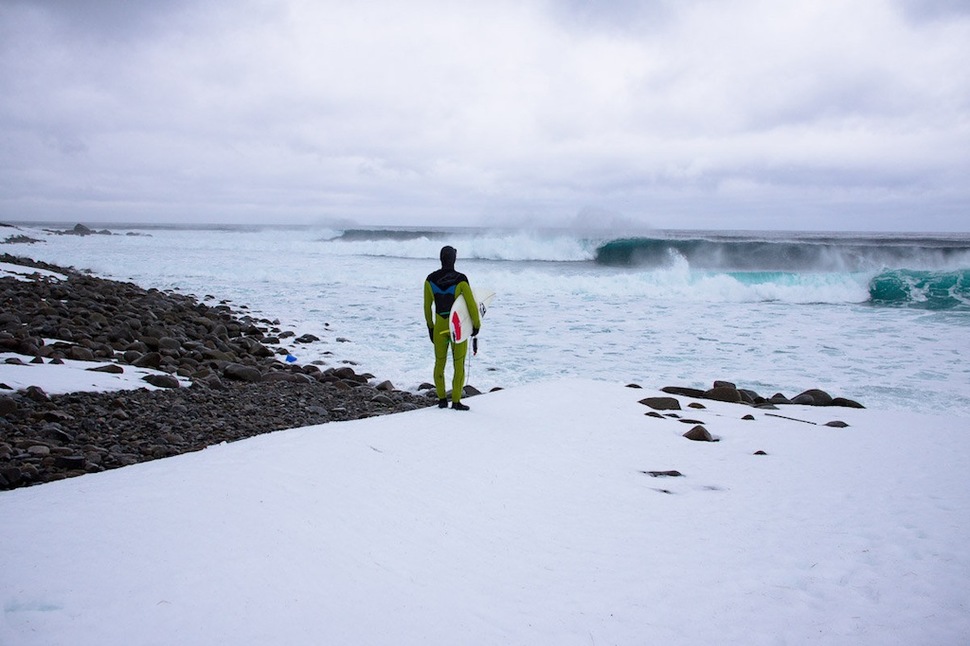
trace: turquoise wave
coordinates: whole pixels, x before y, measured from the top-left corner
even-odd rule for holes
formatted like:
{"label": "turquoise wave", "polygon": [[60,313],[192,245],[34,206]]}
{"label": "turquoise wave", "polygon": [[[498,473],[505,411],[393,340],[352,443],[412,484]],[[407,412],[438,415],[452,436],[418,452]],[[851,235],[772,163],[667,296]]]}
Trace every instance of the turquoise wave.
{"label": "turquoise wave", "polygon": [[870,303],[880,305],[936,310],[970,309],[970,270],[936,271],[899,269],[885,271],[871,279],[869,285]]}
{"label": "turquoise wave", "polygon": [[963,236],[934,238],[899,235],[895,237],[886,235],[881,237],[796,234],[771,238],[754,236],[750,237],[710,234],[702,237],[658,238],[638,237],[609,240],[597,247],[594,262],[605,266],[650,268],[668,266],[676,256],[686,259],[692,268],[744,271],[822,271],[851,272],[868,271],[882,267],[951,268],[965,266],[970,262],[970,241]]}

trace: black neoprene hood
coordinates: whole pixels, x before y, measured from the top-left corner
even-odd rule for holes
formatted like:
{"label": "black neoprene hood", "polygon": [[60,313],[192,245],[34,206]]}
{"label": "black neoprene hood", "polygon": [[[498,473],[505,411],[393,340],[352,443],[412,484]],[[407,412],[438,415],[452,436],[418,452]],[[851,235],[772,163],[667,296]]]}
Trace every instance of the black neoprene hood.
{"label": "black neoprene hood", "polygon": [[443,246],[440,252],[440,259],[443,268],[449,269],[453,269],[456,261],[457,255],[456,249],[450,246]]}

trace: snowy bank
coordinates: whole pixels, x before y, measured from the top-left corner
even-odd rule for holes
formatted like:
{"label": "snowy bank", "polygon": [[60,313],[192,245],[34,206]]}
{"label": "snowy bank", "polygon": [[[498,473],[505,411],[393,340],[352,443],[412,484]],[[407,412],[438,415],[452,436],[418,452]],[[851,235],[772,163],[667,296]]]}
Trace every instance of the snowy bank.
{"label": "snowy bank", "polygon": [[[469,414],[435,409],[278,432],[175,457],[0,494],[0,605],[0,644],[35,644],[742,644],[955,644],[970,636],[966,583],[970,578],[970,456],[964,420],[862,410],[792,406],[775,412],[716,402],[676,413],[700,421],[720,442],[692,442],[681,436],[692,427],[672,417],[653,418],[638,400],[663,393],[582,379],[530,385],[473,398]],[[653,476],[646,472],[676,470],[683,476]],[[823,426],[836,418],[848,428]]]}

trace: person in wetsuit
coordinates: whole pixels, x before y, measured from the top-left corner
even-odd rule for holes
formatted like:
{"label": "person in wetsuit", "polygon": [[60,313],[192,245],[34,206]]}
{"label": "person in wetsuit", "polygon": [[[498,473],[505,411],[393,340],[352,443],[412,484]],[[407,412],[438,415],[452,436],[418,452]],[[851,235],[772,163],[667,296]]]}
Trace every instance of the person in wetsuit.
{"label": "person in wetsuit", "polygon": [[467,405],[460,403],[465,377],[465,360],[468,346],[467,342],[452,344],[448,318],[455,300],[460,296],[464,296],[473,324],[472,336],[477,336],[481,322],[478,307],[466,276],[454,269],[457,252],[452,246],[444,246],[440,252],[441,269],[429,274],[424,285],[424,312],[430,338],[434,346],[435,361],[433,374],[439,408],[448,408],[445,386],[445,368],[449,346],[452,347],[454,370],[452,386],[452,410],[469,410]]}

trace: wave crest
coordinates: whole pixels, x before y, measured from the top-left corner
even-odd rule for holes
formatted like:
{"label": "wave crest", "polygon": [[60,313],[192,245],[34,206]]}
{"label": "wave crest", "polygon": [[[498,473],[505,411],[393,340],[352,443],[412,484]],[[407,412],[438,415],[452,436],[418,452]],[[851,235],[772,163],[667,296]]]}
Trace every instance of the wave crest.
{"label": "wave crest", "polygon": [[885,271],[871,279],[869,286],[870,302],[881,305],[937,310],[970,309],[970,271],[962,270],[948,272],[900,269]]}

